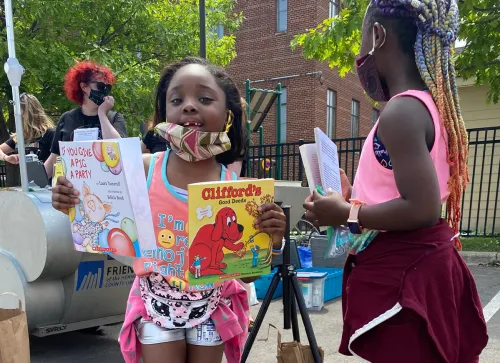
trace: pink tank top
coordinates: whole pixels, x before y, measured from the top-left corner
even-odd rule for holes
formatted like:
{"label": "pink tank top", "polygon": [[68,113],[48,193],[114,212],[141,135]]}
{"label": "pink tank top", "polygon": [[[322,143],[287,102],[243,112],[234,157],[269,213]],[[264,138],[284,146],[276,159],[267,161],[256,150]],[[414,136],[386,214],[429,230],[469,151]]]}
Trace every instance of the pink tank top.
{"label": "pink tank top", "polygon": [[[197,286],[189,286],[185,278],[189,269],[188,252],[188,202],[187,193],[181,193],[179,189],[171,185],[167,179],[167,163],[170,150],[154,154],[151,161],[147,181],[154,228],[157,239],[157,250],[140,260],[157,259],[164,261],[153,265],[147,265],[143,269],[137,262],[134,266],[136,274],[143,277],[151,274],[151,272],[156,272],[164,276],[170,286],[186,291],[202,291],[223,285]],[[222,164],[221,181],[238,179],[236,174],[228,171]]]}
{"label": "pink tank top", "polygon": [[[379,124],[378,120],[367,137],[362,150],[354,182],[353,188],[352,197],[363,202],[367,205],[371,205],[383,203],[401,197],[397,187],[393,172],[392,170],[385,168],[379,163],[375,155],[373,141]],[[449,195],[448,182],[450,178],[450,167],[447,160],[448,136],[446,131],[442,127],[438,110],[431,96],[428,92],[422,91],[410,90],[394,96],[391,100],[398,97],[413,97],[418,99],[428,108],[434,124],[435,136],[433,146],[430,152],[430,155],[436,171],[440,189],[441,203],[445,203]]]}
{"label": "pink tank top", "polygon": [[[223,282],[217,284],[203,285],[189,285],[185,278],[189,270],[188,255],[188,214],[187,193],[171,185],[167,178],[167,163],[170,150],[152,155],[147,181],[154,228],[157,239],[157,250],[150,256],[138,259],[134,263],[134,272],[140,277],[139,282],[142,297],[149,318],[155,323],[165,328],[189,328],[200,324],[208,319],[218,306],[221,296]],[[222,164],[221,180],[237,180],[236,174],[229,172]]]}

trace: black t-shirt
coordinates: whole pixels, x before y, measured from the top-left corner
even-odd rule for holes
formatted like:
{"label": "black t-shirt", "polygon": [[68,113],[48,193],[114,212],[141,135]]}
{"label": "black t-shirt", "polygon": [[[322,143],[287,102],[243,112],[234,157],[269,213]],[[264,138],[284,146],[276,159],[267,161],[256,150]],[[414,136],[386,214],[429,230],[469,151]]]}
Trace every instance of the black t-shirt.
{"label": "black t-shirt", "polygon": [[166,150],[167,148],[167,141],[162,137],[156,133],[152,130],[151,130],[146,133],[146,134],[142,140],[142,141],[146,146],[149,151],[153,154],[157,152],[161,152]]}
{"label": "black t-shirt", "polygon": [[[46,131],[44,135],[33,140],[27,141],[25,139],[25,146],[27,155],[33,151],[38,157],[40,161],[45,162],[51,154],[51,147],[54,137],[55,131],[52,127]],[[11,149],[17,150],[17,143],[11,138],[5,142]]]}
{"label": "black t-shirt", "polygon": [[[79,128],[99,128],[99,138],[101,138],[101,126],[99,118],[97,115],[93,116],[88,116],[83,114],[80,107],[64,113],[58,121],[51,149],[51,152],[57,155],[60,155],[59,145],[59,141],[72,141],[74,131]],[[126,126],[124,117],[119,112],[109,111],[108,117],[112,125],[121,137],[127,137]]]}

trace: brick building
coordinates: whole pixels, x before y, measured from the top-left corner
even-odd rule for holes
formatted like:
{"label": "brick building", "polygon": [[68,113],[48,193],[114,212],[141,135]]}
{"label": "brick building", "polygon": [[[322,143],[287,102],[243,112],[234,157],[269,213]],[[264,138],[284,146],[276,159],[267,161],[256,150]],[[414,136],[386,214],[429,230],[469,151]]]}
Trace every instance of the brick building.
{"label": "brick building", "polygon": [[[281,120],[282,127],[281,142],[293,142],[301,139],[310,140],[314,139],[313,128],[319,127],[333,138],[343,138],[361,136],[366,136],[371,127],[373,118],[378,116],[378,112],[364,93],[355,74],[350,74],[342,78],[326,64],[313,60],[306,60],[299,49],[292,53],[290,45],[293,36],[311,28],[338,11],[338,0],[238,0],[235,11],[243,11],[244,21],[237,34],[236,42],[237,56],[228,67],[228,71],[237,82],[243,95],[245,88],[245,80],[250,78],[252,87],[267,89],[275,89],[279,81],[283,88]],[[264,121],[264,143],[276,143],[276,123],[275,106]],[[252,137],[255,143],[257,138]]]}

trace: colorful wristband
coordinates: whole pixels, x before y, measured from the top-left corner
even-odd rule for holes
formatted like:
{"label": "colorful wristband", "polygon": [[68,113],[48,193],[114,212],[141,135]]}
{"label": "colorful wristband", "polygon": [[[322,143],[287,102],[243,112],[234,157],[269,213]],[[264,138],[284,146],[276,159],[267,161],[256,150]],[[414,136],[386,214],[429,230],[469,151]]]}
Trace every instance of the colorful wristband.
{"label": "colorful wristband", "polygon": [[272,249],[272,253],[275,255],[279,255],[283,253],[284,248],[286,240],[285,239],[284,237],[282,240],[282,245],[280,250]]}

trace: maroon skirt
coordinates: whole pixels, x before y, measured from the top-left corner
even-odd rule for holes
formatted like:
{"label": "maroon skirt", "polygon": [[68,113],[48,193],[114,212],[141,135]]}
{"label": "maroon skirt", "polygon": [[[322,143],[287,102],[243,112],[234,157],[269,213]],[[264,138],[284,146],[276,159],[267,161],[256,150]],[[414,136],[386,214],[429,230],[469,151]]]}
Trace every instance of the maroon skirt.
{"label": "maroon skirt", "polygon": [[373,240],[368,248],[357,255],[349,255],[344,269],[342,302],[344,323],[342,339],[339,352],[346,355],[356,355],[373,363],[412,362],[474,363],[488,342],[487,329],[474,280],[467,266],[456,250],[452,241],[453,233],[445,221],[441,220],[435,227],[409,232],[382,232]]}

